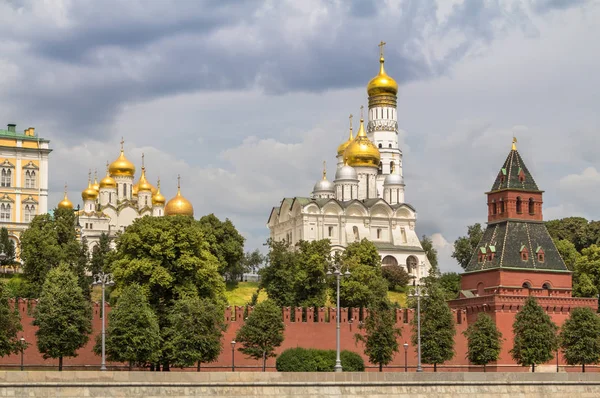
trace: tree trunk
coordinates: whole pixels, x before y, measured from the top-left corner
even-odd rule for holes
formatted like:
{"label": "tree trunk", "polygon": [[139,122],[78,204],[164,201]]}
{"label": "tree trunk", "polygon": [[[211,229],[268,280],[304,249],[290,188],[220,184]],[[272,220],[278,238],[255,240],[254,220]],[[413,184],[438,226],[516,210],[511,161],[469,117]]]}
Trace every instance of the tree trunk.
{"label": "tree trunk", "polygon": [[383,372],[382,371],[383,364],[381,363],[379,363],[379,372]]}
{"label": "tree trunk", "polygon": [[63,369],[63,357],[61,356],[59,356],[59,371],[62,371]]}
{"label": "tree trunk", "polygon": [[150,369],[151,373],[153,371],[155,371],[155,367],[154,363],[151,363],[150,365]]}
{"label": "tree trunk", "polygon": [[486,364],[483,364],[483,370],[485,374],[486,372]]}
{"label": "tree trunk", "polygon": [[161,370],[161,366],[160,363],[157,363],[156,365],[156,369],[154,369],[158,372],[162,371]]}
{"label": "tree trunk", "polygon": [[197,372],[200,372],[201,367],[201,363],[202,362],[198,361],[197,366]]}
{"label": "tree trunk", "polygon": [[133,361],[129,361],[129,371],[132,371],[133,369]]}
{"label": "tree trunk", "polygon": [[263,370],[261,371],[266,372],[266,351],[263,351]]}
{"label": "tree trunk", "polygon": [[437,372],[437,363],[434,363],[434,372]]}
{"label": "tree trunk", "polygon": [[585,373],[585,364],[586,363],[582,364],[582,372]]}
{"label": "tree trunk", "polygon": [[535,364],[536,363],[532,364],[532,373],[535,373]]}
{"label": "tree trunk", "polygon": [[170,367],[168,362],[164,363],[163,364],[163,372],[168,372],[170,371]]}

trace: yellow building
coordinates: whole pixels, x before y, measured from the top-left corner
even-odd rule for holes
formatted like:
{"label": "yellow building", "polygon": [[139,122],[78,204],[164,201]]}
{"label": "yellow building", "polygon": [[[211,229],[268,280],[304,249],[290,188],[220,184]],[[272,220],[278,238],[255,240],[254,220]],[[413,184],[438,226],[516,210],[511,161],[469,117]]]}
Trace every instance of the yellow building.
{"label": "yellow building", "polygon": [[6,131],[0,128],[0,226],[8,229],[10,237],[14,240],[17,247],[20,240],[20,234],[37,214],[43,214],[47,212],[48,187],[48,156],[51,151],[48,140],[38,137],[33,127],[28,128],[21,132],[17,132],[15,124],[8,124]]}

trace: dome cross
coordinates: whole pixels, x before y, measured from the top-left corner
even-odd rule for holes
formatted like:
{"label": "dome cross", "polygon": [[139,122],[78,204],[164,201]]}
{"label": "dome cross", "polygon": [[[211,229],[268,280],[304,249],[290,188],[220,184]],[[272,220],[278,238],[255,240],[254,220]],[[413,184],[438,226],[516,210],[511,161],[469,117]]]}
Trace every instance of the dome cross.
{"label": "dome cross", "polygon": [[382,61],[384,58],[384,47],[386,44],[386,42],[382,41],[378,44],[378,46],[380,49],[380,57]]}

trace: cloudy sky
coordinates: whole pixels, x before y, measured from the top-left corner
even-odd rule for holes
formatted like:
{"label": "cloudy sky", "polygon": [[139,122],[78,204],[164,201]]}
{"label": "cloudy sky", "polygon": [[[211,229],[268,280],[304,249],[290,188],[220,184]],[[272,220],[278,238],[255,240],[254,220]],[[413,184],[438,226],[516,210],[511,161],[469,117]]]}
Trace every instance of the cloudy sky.
{"label": "cloudy sky", "polygon": [[418,209],[418,234],[432,235],[440,253],[442,270],[459,270],[450,256],[452,242],[472,223],[486,221],[485,195],[507,154],[513,134],[518,138],[520,151],[545,195],[545,219],[579,215],[597,220],[600,180],[598,148],[600,89],[600,2],[579,0],[385,0],[327,1],[139,0],[3,0],[0,7],[0,124],[15,123],[20,130],[33,125],[40,136],[51,139],[50,204],[58,203],[67,180],[71,199],[79,199],[90,167],[103,175],[105,164],[117,158],[121,136],[125,137],[126,155],[139,166],[144,151],[150,180],[160,177],[166,197],[175,194],[177,173],[181,173],[183,194],[192,201],[197,217],[211,212],[231,219],[247,239],[247,250],[261,247],[269,234],[265,224],[271,209],[285,196],[307,196],[320,175],[321,161],[328,160],[330,176],[334,173],[336,147],[347,135],[347,116],[366,104],[365,85],[378,72],[378,41],[386,41],[386,71],[400,82],[398,107],[399,124],[404,131],[402,142],[407,201]]}

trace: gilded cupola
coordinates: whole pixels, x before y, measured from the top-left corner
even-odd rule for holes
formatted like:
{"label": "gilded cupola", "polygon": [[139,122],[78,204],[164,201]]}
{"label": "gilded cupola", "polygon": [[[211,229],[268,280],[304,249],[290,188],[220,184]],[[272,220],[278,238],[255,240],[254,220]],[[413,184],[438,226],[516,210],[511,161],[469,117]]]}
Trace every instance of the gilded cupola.
{"label": "gilded cupola", "polygon": [[91,180],[91,172],[90,170],[88,180],[88,184],[87,188],[82,191],[82,199],[85,201],[92,200],[96,200],[98,196],[98,192],[94,189]]}
{"label": "gilded cupola", "polygon": [[124,142],[122,138],[121,143],[121,149],[119,157],[112,163],[111,163],[109,167],[109,171],[111,176],[122,176],[133,177],[135,173],[135,166],[125,157],[124,152],[124,146],[123,148]]}
{"label": "gilded cupola", "polygon": [[135,186],[136,190],[135,188],[136,193],[147,191],[152,192],[154,187],[148,182],[146,176],[146,172],[144,160],[144,154],[142,154],[142,164],[141,175],[139,180]]}
{"label": "gilded cupola", "polygon": [[[380,49],[380,67],[379,74],[372,79],[368,84],[367,88],[367,92],[370,99],[369,104],[370,106],[377,105],[382,101],[386,104],[395,106],[396,97],[398,92],[398,85],[396,81],[385,72],[384,63],[383,47],[386,43],[382,41],[379,45]],[[382,97],[380,98],[372,98],[374,97]]]}
{"label": "gilded cupola", "polygon": [[109,167],[109,163],[107,161],[106,166],[106,176],[100,181],[99,186],[101,189],[104,188],[116,188],[117,186],[116,182],[110,175]]}
{"label": "gilded cupola", "polygon": [[71,210],[73,209],[73,205],[71,201],[68,199],[67,190],[67,186],[65,183],[64,192],[64,197],[62,201],[60,203],[59,201],[58,208],[61,209],[67,209]]}
{"label": "gilded cupola", "polygon": [[178,188],[176,196],[168,201],[165,207],[165,215],[171,216],[174,215],[178,215],[193,216],[193,207],[191,203],[187,199],[181,195],[180,182],[180,178],[178,175]]}
{"label": "gilded cupola", "polygon": [[152,197],[152,201],[153,205],[164,205],[166,201],[166,198],[161,194],[160,189],[160,178],[157,182],[157,188],[156,192]]}
{"label": "gilded cupola", "polygon": [[353,140],[354,139],[353,135],[352,122],[352,115],[350,115],[349,118],[350,121],[349,136],[348,140],[339,145],[337,152],[338,156],[342,156],[347,148]]}
{"label": "gilded cupola", "polygon": [[97,178],[97,170],[95,170],[94,173],[94,183],[92,185],[93,189],[97,192],[99,192],[99,184]]}
{"label": "gilded cupola", "polygon": [[[370,141],[365,132],[364,127],[364,120],[361,115],[359,130],[356,137],[345,150],[344,155],[344,159],[347,165],[354,167],[360,166],[367,167],[379,167],[380,159],[380,153],[377,147]],[[362,112],[362,106],[361,108],[361,114]]]}

